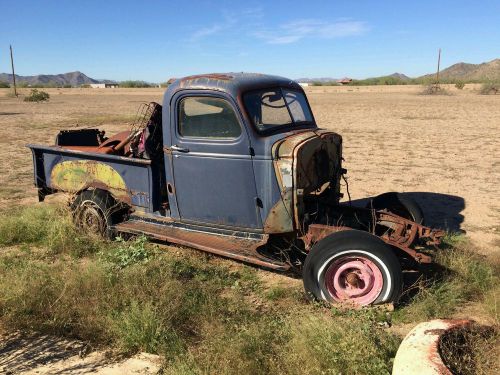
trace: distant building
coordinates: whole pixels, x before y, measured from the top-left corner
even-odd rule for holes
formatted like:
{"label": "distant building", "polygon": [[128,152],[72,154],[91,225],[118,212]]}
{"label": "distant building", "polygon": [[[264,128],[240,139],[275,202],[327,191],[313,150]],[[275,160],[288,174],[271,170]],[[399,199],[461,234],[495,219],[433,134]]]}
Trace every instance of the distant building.
{"label": "distant building", "polygon": [[90,84],[90,87],[93,88],[115,88],[119,87],[119,84],[115,83],[99,83],[95,84]]}
{"label": "distant building", "polygon": [[307,87],[311,85],[307,82],[298,82],[299,85],[303,87]]}
{"label": "distant building", "polygon": [[350,78],[345,77],[337,81],[339,83],[343,85],[346,85],[352,82],[352,79]]}

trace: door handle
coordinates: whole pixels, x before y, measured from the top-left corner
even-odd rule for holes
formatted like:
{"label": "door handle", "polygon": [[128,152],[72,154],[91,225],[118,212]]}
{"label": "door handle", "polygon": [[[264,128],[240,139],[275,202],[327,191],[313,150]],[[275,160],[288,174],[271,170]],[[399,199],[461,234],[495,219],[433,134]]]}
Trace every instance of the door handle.
{"label": "door handle", "polygon": [[189,151],[189,149],[180,147],[176,145],[172,145],[170,148],[171,151],[176,151],[184,153],[188,153]]}

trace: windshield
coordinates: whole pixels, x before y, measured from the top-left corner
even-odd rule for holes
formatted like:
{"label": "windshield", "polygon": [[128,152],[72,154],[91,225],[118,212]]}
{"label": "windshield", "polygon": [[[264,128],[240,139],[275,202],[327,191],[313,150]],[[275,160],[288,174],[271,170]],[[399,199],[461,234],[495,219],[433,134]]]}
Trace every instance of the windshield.
{"label": "windshield", "polygon": [[247,93],[243,97],[246,109],[255,126],[261,131],[275,130],[283,127],[296,125],[313,124],[313,118],[304,93],[283,88],[277,88],[275,89],[266,89]]}

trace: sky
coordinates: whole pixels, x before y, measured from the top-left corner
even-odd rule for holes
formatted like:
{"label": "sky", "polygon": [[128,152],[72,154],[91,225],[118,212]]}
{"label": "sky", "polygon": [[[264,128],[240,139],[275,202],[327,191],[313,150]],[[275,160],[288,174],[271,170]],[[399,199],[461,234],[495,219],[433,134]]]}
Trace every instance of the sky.
{"label": "sky", "polygon": [[89,0],[53,1],[0,0],[0,72],[10,72],[9,44],[13,45],[17,75],[56,74],[79,70],[92,78],[120,80],[144,80],[150,82],[162,82],[172,77],[211,72],[256,72],[280,75],[296,79],[305,77],[364,78],[400,72],[413,77],[436,71],[437,50],[442,47],[442,67],[459,62],[479,63],[500,58],[500,0],[464,1],[419,0],[415,1],[352,0],[348,1],[295,1],[181,0],[173,1]]}

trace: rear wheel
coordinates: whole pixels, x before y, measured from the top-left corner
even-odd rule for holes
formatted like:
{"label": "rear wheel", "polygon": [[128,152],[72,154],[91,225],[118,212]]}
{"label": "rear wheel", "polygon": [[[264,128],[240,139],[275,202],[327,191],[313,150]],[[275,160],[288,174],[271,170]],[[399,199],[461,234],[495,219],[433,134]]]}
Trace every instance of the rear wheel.
{"label": "rear wheel", "polygon": [[111,228],[110,228],[113,223],[113,217],[116,212],[116,203],[112,197],[106,192],[98,190],[87,190],[80,193],[73,202],[71,206],[73,213],[74,222],[77,227],[89,234],[96,234],[105,238],[111,238],[113,234]]}
{"label": "rear wheel", "polygon": [[377,237],[365,232],[354,230],[347,230],[332,234],[318,242],[314,245],[304,264],[303,275],[304,287],[309,296],[332,303],[342,303],[360,306],[385,303],[396,302],[400,295],[402,284],[402,273],[400,264],[390,247]]}
{"label": "rear wheel", "polygon": [[413,221],[419,224],[424,224],[424,214],[419,204],[415,200],[404,194],[393,192],[388,192],[375,197],[368,203],[367,208],[370,208],[378,210],[386,210],[402,217]]}

